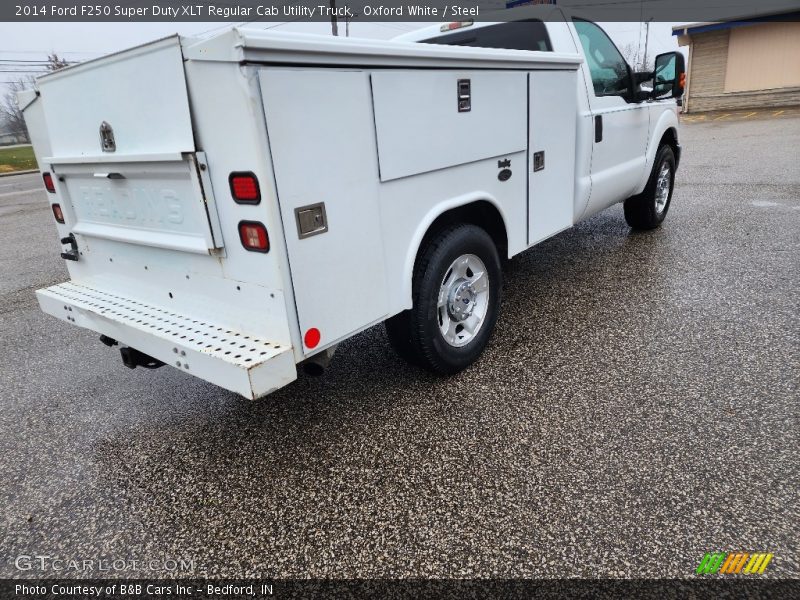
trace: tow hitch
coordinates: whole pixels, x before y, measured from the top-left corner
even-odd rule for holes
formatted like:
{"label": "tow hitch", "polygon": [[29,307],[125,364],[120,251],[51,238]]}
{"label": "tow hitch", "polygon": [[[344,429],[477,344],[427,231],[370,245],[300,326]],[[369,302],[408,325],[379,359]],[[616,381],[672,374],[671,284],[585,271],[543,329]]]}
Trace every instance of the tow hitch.
{"label": "tow hitch", "polygon": [[132,370],[138,366],[150,369],[155,369],[165,365],[165,363],[147,355],[133,348],[127,347],[120,348],[120,352],[124,365]]}
{"label": "tow hitch", "polygon": [[77,242],[74,234],[70,233],[68,236],[61,239],[61,244],[68,244],[72,247],[70,250],[61,253],[61,257],[66,260],[77,261],[79,260],[79,252]]}

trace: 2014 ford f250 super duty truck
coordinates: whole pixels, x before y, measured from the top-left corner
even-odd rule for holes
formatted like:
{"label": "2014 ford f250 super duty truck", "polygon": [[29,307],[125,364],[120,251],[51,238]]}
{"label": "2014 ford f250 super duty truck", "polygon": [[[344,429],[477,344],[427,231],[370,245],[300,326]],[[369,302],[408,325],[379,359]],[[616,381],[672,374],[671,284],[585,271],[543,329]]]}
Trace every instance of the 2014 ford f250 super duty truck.
{"label": "2014 ford f250 super duty truck", "polygon": [[235,28],[209,38],[171,37],[45,75],[19,97],[42,174],[71,279],[36,292],[43,311],[98,333],[108,346],[118,345],[128,368],[169,365],[250,398],[258,398],[296,379],[298,365],[321,368],[340,341],[384,320],[390,341],[401,356],[436,373],[452,374],[475,362],[488,342],[498,316],[501,292],[500,255],[511,257],[611,205],[623,201],[628,224],[639,229],[657,228],[667,214],[680,154],[677,107],[682,88],[684,58],[676,52],[658,56],[654,73],[634,73],[601,27],[552,7],[514,10],[514,22],[452,23],[417,31],[392,41],[346,39]]}

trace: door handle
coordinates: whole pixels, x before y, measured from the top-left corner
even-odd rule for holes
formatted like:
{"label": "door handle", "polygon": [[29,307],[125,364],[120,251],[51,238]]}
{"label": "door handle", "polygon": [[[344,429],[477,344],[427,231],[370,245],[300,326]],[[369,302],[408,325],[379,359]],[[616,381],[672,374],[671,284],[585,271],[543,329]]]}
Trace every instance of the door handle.
{"label": "door handle", "polygon": [[601,142],[603,138],[603,124],[602,115],[597,115],[594,120],[595,128],[595,140],[594,138],[595,143]]}

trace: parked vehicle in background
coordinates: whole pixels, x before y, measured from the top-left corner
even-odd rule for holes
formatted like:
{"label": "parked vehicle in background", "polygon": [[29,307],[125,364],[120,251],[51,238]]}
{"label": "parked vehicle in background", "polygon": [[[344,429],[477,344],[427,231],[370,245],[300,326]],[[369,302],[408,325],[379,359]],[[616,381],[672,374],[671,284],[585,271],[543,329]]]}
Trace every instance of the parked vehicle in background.
{"label": "parked vehicle in background", "polygon": [[384,320],[392,344],[401,356],[431,371],[451,375],[475,361],[491,338],[502,295],[500,256],[510,257],[615,203],[624,202],[626,219],[633,228],[656,228],[667,214],[680,153],[676,99],[682,91],[683,58],[678,52],[658,56],[655,74],[633,73],[601,27],[549,7],[518,10],[519,20],[506,23],[458,22],[416,31],[394,41],[346,39],[235,28],[207,39],[171,37],[47,75],[20,98],[62,243],[71,281],[36,292],[43,311],[99,333],[106,345],[119,345],[126,366],[154,368],[167,364],[253,399],[295,380],[298,365],[321,369],[339,341]]}

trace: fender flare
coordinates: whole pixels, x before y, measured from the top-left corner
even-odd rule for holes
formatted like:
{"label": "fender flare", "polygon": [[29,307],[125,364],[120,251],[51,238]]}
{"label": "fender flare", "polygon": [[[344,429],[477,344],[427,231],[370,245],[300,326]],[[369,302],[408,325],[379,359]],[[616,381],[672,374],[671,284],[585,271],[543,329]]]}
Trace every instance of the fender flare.
{"label": "fender flare", "polygon": [[401,291],[404,300],[403,305],[404,310],[412,307],[412,283],[414,266],[424,238],[429,231],[434,222],[448,212],[478,202],[486,202],[496,209],[502,221],[506,236],[508,236],[508,219],[501,205],[493,195],[483,191],[476,191],[444,200],[430,207],[416,228],[408,246],[403,265],[403,277]]}
{"label": "fender flare", "polygon": [[666,132],[671,129],[673,129],[676,140],[679,140],[679,120],[674,110],[671,105],[665,105],[661,113],[658,118],[650,136],[646,156],[646,167],[642,178],[637,188],[637,194],[641,193],[649,180],[657,152],[660,146],[660,142]]}

